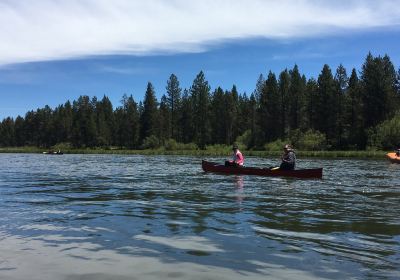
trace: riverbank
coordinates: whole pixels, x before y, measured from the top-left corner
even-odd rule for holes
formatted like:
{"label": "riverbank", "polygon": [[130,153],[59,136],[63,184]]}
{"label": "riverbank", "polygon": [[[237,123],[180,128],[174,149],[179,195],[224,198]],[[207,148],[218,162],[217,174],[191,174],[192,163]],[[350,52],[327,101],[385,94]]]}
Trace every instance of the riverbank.
{"label": "riverbank", "polygon": [[[155,149],[140,150],[118,149],[103,149],[99,148],[91,149],[66,149],[61,151],[65,154],[119,154],[130,155],[128,154],[137,155],[177,155],[200,156],[229,156],[230,152],[229,149],[222,149],[214,150],[216,149],[206,150],[177,150]],[[365,158],[376,159],[384,159],[387,151],[296,151],[297,157],[302,158],[357,158],[361,159]],[[0,153],[42,153],[48,151],[48,149],[33,147],[5,147],[0,149]],[[283,151],[264,151],[244,150],[243,152],[245,156],[264,157],[279,157]]]}

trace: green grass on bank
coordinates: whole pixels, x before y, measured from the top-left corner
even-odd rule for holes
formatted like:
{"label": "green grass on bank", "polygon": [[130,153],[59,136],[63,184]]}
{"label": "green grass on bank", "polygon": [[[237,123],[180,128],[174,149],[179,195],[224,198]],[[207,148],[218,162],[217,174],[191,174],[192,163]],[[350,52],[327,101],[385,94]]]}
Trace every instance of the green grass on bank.
{"label": "green grass on bank", "polygon": [[[72,148],[61,150],[65,154],[111,154],[134,155],[160,155],[205,156],[230,156],[231,152],[229,148],[220,148],[216,149],[210,147],[210,149],[202,150],[167,150],[162,148],[158,149],[135,150],[123,149],[109,149],[95,148],[91,149],[87,148],[77,149]],[[385,158],[387,151],[295,151],[298,158],[361,158],[381,159]],[[42,153],[49,150],[44,148],[32,147],[0,147],[0,153]],[[280,157],[282,151],[257,151],[251,150],[247,151],[245,150],[241,152],[246,156],[265,157]]]}

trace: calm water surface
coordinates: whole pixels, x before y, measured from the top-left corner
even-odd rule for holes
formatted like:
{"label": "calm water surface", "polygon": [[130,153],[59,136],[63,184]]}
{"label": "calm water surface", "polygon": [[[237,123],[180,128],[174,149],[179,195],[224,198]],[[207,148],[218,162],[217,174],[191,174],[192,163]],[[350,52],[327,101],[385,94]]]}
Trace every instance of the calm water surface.
{"label": "calm water surface", "polygon": [[[231,279],[400,279],[400,166],[385,161],[357,160],[299,160],[298,167],[324,167],[323,180],[302,180],[248,176],[206,174],[201,171],[201,158],[193,157],[161,156],[75,155],[52,156],[28,154],[0,154],[0,279]],[[275,165],[276,159],[247,158],[247,165]],[[222,162],[224,158],[213,158]]]}

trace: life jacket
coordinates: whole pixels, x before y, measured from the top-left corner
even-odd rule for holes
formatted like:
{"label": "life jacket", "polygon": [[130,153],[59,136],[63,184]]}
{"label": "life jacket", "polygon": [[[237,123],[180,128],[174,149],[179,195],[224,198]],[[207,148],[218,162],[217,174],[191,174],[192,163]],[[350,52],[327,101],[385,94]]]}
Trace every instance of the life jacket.
{"label": "life jacket", "polygon": [[237,164],[241,166],[245,165],[244,164],[244,158],[242,154],[238,149],[236,153],[234,153],[233,157],[233,161]]}

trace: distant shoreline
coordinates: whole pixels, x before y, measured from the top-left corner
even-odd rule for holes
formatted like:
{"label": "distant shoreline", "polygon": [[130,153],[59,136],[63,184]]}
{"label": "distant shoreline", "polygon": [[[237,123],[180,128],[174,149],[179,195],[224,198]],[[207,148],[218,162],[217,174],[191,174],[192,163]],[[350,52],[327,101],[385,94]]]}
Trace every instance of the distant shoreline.
{"label": "distant shoreline", "polygon": [[[173,150],[157,149],[137,150],[121,149],[106,149],[102,148],[92,149],[79,148],[75,149],[69,149],[61,150],[62,153],[67,154],[110,154],[133,155],[169,155],[192,156],[224,156],[229,157],[230,151],[228,150]],[[337,158],[374,159],[385,159],[387,151],[296,151],[297,158],[328,158],[332,159]],[[0,153],[41,153],[49,151],[48,149],[33,147],[6,147],[4,148],[0,148]],[[264,151],[244,150],[242,151],[245,156],[262,157],[280,157],[282,151]]]}

